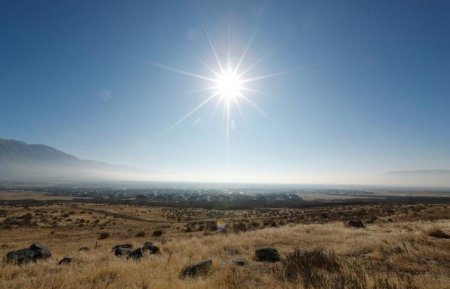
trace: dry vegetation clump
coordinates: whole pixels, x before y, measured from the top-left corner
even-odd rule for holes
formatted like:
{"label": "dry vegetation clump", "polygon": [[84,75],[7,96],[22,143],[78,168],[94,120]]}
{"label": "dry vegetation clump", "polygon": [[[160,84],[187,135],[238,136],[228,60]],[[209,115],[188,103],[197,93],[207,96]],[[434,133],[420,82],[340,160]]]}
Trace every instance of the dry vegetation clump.
{"label": "dry vegetation clump", "polygon": [[288,254],[282,261],[282,270],[286,279],[290,281],[296,281],[300,276],[303,280],[303,283],[313,283],[311,280],[313,279],[314,271],[319,270],[323,270],[329,272],[336,272],[340,270],[341,266],[334,252],[327,252],[322,250],[302,251],[296,248],[292,253]]}
{"label": "dry vegetation clump", "polygon": [[444,239],[450,239],[450,235],[446,233],[441,229],[438,228],[434,228],[430,230],[429,229],[428,234],[431,236],[435,238]]}
{"label": "dry vegetation clump", "polygon": [[101,240],[106,239],[110,237],[110,233],[106,232],[100,232],[99,235],[98,239]]}
{"label": "dry vegetation clump", "polygon": [[141,238],[146,236],[145,232],[143,231],[139,231],[141,232],[136,233],[135,237],[141,237]]}
{"label": "dry vegetation clump", "polygon": [[296,249],[282,260],[282,264],[279,270],[279,278],[293,284],[300,282],[304,289],[365,289],[369,288],[374,289],[398,289],[403,288],[413,289],[417,288],[412,283],[412,275],[398,275],[394,280],[378,273],[372,273],[370,274],[366,271],[363,263],[355,262],[346,262],[342,257],[338,257],[333,251],[325,251],[320,249],[316,249],[311,251],[303,251]]}

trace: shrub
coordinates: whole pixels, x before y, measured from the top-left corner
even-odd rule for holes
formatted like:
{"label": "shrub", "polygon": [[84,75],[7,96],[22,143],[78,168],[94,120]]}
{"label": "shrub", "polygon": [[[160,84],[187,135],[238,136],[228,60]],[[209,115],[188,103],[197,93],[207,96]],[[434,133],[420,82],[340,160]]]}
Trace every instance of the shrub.
{"label": "shrub", "polygon": [[450,239],[450,235],[446,233],[442,230],[438,228],[434,228],[428,232],[428,235],[435,238],[444,239]]}
{"label": "shrub", "polygon": [[327,252],[320,250],[306,251],[302,252],[297,249],[282,260],[284,275],[288,280],[294,280],[300,277],[308,279],[315,277],[313,271],[321,270],[325,270],[329,272],[335,272],[340,270],[340,265],[334,252]]}
{"label": "shrub", "polygon": [[110,235],[108,232],[100,232],[99,234],[99,238],[98,238],[99,240],[106,239],[111,236]]}
{"label": "shrub", "polygon": [[145,237],[145,235],[146,235],[144,231],[142,231],[138,232],[135,236],[136,237]]}

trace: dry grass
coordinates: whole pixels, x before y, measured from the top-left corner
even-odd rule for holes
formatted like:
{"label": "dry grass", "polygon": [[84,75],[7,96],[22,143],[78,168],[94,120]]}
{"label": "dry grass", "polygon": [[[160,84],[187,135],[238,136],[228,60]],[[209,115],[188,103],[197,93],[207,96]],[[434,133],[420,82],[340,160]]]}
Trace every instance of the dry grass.
{"label": "dry grass", "polygon": [[[0,253],[3,257],[8,251],[29,246],[32,242],[39,242],[49,247],[53,254],[51,259],[21,266],[0,262],[0,288],[60,289],[77,288],[102,289],[134,288],[138,289],[151,288],[197,288],[310,288],[357,289],[361,288],[384,289],[422,288],[427,289],[450,288],[450,241],[433,237],[428,234],[437,227],[444,232],[450,232],[450,221],[445,219],[430,221],[426,220],[403,221],[401,215],[414,212],[413,208],[394,208],[393,222],[381,221],[367,225],[366,229],[347,228],[341,221],[287,225],[227,234],[206,234],[202,231],[185,234],[182,230],[187,223],[180,223],[164,217],[168,209],[156,208],[108,207],[104,209],[135,215],[159,221],[146,223],[107,216],[96,213],[91,214],[83,207],[66,207],[69,205],[56,205],[52,208],[33,208],[28,210],[36,219],[36,210],[45,211],[50,215],[73,211],[68,218],[75,219],[83,218],[90,221],[105,217],[100,223],[112,221],[104,226],[104,231],[110,232],[108,239],[98,240],[99,226],[86,225],[80,226],[71,221],[57,227],[45,226],[39,222],[35,225],[0,230]],[[111,249],[114,245],[129,242],[139,247],[147,238],[136,237],[136,233],[144,231],[150,236],[152,231],[164,225],[164,235],[158,237],[147,237],[163,250],[161,254],[147,256],[139,262],[112,255]],[[179,279],[180,273],[185,266],[204,259],[210,259],[214,262],[208,276],[195,279]],[[282,262],[272,264],[254,262],[254,250],[259,247],[274,246],[282,255]],[[249,219],[258,215],[245,211],[231,213],[227,222],[234,223],[234,218],[243,219],[245,214],[249,214]],[[74,257],[74,263],[58,267],[57,262],[65,256]],[[8,215],[2,218],[28,213],[18,209],[7,207]],[[236,266],[231,262],[235,257],[249,261],[247,266]],[[267,211],[274,221],[280,223],[280,218]],[[87,246],[91,250],[80,252],[79,248]],[[201,211],[199,215],[208,216],[209,212]],[[307,215],[306,211],[296,211],[297,214]],[[321,219],[322,210],[318,210],[317,214]]]}

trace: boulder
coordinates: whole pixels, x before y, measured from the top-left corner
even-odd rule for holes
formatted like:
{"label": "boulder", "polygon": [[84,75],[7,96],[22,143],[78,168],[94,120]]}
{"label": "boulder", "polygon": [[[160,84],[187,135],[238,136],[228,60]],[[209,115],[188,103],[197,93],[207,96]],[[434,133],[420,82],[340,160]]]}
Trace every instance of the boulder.
{"label": "boulder", "polygon": [[143,249],[141,248],[139,248],[129,253],[127,259],[131,259],[138,260],[142,258],[143,256]]}
{"label": "boulder", "polygon": [[128,248],[130,249],[134,246],[131,244],[127,243],[125,244],[121,244],[115,245],[112,249],[113,252],[116,248],[120,247],[123,248]]}
{"label": "boulder", "polygon": [[43,259],[50,258],[51,256],[51,252],[45,247],[41,245],[37,244],[33,244],[28,248],[31,250],[35,253],[35,259]]}
{"label": "boulder", "polygon": [[233,258],[232,263],[238,266],[245,266],[247,263],[247,261],[243,259],[234,259]]}
{"label": "boulder", "polygon": [[361,220],[357,219],[352,219],[354,220],[350,220],[347,222],[347,226],[355,228],[365,228],[365,226]]}
{"label": "boulder", "polygon": [[280,255],[278,252],[275,248],[267,247],[265,248],[260,248],[255,250],[255,253],[256,261],[263,262],[276,262],[280,260]]}
{"label": "boulder", "polygon": [[132,250],[131,250],[133,246],[131,245],[133,244],[119,244],[114,246],[111,251],[117,256],[120,256],[129,254]]}
{"label": "boulder", "polygon": [[59,261],[58,264],[59,265],[66,265],[72,263],[73,259],[68,257],[65,257]]}
{"label": "boulder", "polygon": [[155,246],[150,242],[145,242],[142,248],[143,251],[147,251],[151,254],[159,254],[160,252],[160,251],[159,247]]}
{"label": "boulder", "polygon": [[181,273],[181,278],[185,278],[190,277],[190,278],[202,276],[208,275],[207,274],[209,270],[212,265],[212,260],[204,260],[197,263],[193,264],[192,264],[185,268]]}
{"label": "boulder", "polygon": [[7,263],[13,263],[19,265],[28,263],[32,261],[34,261],[34,253],[32,250],[28,249],[21,249],[19,250],[11,251],[7,253],[6,258]]}
{"label": "boulder", "polygon": [[115,250],[113,247],[114,252],[113,250],[115,256],[121,256],[130,254],[132,251],[132,249],[127,247],[115,247]]}
{"label": "boulder", "polygon": [[41,245],[36,244],[32,244],[29,248],[12,251],[8,252],[6,256],[6,261],[9,263],[19,264],[17,265],[25,264],[31,262],[36,262],[37,260],[50,258],[51,256],[51,252],[45,247]]}

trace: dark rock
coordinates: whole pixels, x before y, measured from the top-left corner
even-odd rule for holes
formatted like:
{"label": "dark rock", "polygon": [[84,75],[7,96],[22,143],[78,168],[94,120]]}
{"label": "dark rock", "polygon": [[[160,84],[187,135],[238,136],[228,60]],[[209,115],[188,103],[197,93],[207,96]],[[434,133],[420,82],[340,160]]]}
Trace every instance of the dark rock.
{"label": "dark rock", "polygon": [[245,266],[247,264],[246,260],[242,259],[234,259],[233,258],[232,263],[238,266]]}
{"label": "dark rock", "polygon": [[32,244],[29,248],[12,251],[7,253],[6,257],[6,261],[9,263],[19,264],[17,265],[25,264],[31,262],[36,262],[37,260],[50,258],[51,256],[51,252],[45,247],[41,245],[36,244]]}
{"label": "dark rock", "polygon": [[34,261],[34,253],[32,250],[28,249],[22,249],[13,251],[7,253],[6,258],[7,263],[12,263],[17,264],[19,265],[28,263],[32,261]]}
{"label": "dark rock", "polygon": [[155,230],[152,235],[154,237],[158,237],[162,235],[163,233],[163,231],[161,230]]}
{"label": "dark rock", "polygon": [[256,261],[263,262],[276,262],[280,260],[280,256],[277,250],[273,248],[268,247],[266,248],[260,248],[255,250],[255,253]]}
{"label": "dark rock", "polygon": [[217,230],[218,228],[217,223],[213,221],[209,221],[205,223],[205,227],[207,231],[211,231],[212,232]]}
{"label": "dark rock", "polygon": [[101,240],[106,239],[110,237],[110,234],[107,232],[100,232],[99,235],[98,239]]}
{"label": "dark rock", "polygon": [[149,254],[159,254],[160,252],[160,251],[159,247],[153,245],[153,243],[149,242],[145,242],[142,248],[143,251],[147,251],[151,253]]}
{"label": "dark rock", "polygon": [[59,261],[58,264],[59,265],[66,265],[72,263],[73,259],[68,257],[65,257]]}
{"label": "dark rock", "polygon": [[365,228],[365,227],[362,221],[358,219],[353,219],[355,220],[351,220],[347,222],[347,226],[355,228]]}
{"label": "dark rock", "polygon": [[31,250],[35,253],[35,259],[43,259],[50,258],[51,256],[51,252],[45,247],[41,245],[37,244],[33,244],[28,248]]}
{"label": "dark rock", "polygon": [[132,249],[133,245],[131,244],[125,243],[127,244],[119,244],[114,246],[111,251],[113,252],[118,248]]}
{"label": "dark rock", "polygon": [[209,270],[212,265],[212,260],[204,260],[197,263],[190,265],[184,269],[181,273],[181,278],[194,277],[203,276],[207,275],[207,274]]}
{"label": "dark rock", "polygon": [[130,254],[132,251],[132,249],[131,248],[123,247],[116,247],[113,252],[114,252],[115,257],[116,256],[122,256]]}
{"label": "dark rock", "polygon": [[143,249],[141,248],[139,248],[129,253],[127,259],[131,259],[138,260],[142,258],[143,256]]}

